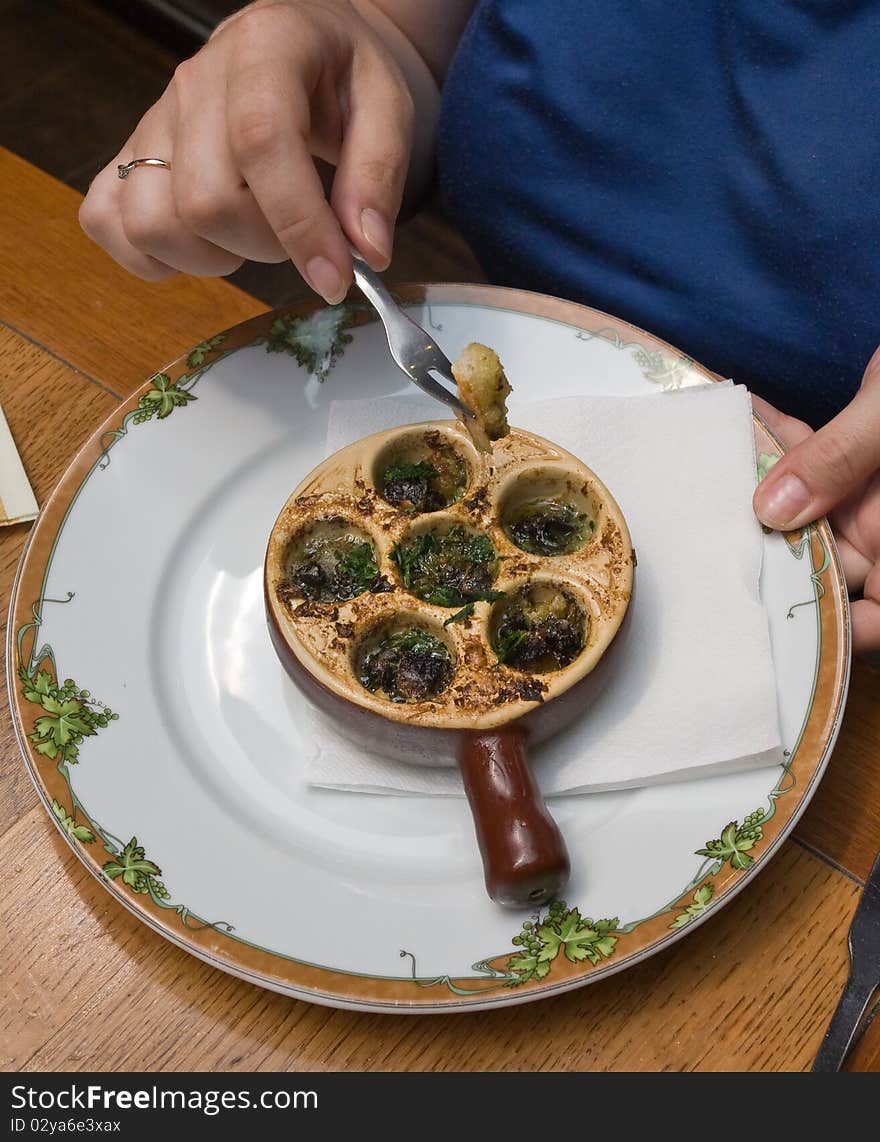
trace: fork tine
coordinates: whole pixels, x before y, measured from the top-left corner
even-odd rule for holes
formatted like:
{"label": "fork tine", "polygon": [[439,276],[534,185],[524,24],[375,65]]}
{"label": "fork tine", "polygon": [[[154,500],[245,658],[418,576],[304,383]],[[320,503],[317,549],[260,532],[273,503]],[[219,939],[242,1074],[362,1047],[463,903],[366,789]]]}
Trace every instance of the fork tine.
{"label": "fork tine", "polygon": [[456,384],[450,362],[434,342],[433,337],[401,309],[380,278],[369,266],[354,247],[350,246],[355,280],[360,289],[376,309],[385,329],[391,354],[397,364],[423,392],[451,408],[462,418],[474,419],[474,413],[455,396],[430,376],[430,371],[435,371],[455,388]]}
{"label": "fork tine", "polygon": [[[445,363],[442,367],[438,364],[431,364],[429,367],[430,371],[436,373],[443,380],[453,386],[453,389],[457,389],[457,382],[452,372],[452,368],[451,364],[438,348],[436,355]],[[459,397],[454,397],[455,405],[450,407],[455,407],[459,410],[469,419],[475,419],[475,415],[471,408],[464,404]]]}
{"label": "fork tine", "polygon": [[[433,361],[420,363],[430,372],[437,374],[441,380],[452,386],[453,390],[457,389],[457,383],[452,372],[451,365],[444,357],[445,366]],[[440,357],[444,356],[440,353]]]}
{"label": "fork tine", "polygon": [[431,344],[430,349],[425,355],[425,359],[430,369],[437,372],[455,386],[457,384],[452,373],[452,364],[435,342]]}
{"label": "fork tine", "polygon": [[474,419],[474,413],[466,406],[452,393],[432,377],[427,370],[418,371],[413,367],[408,370],[410,376],[415,384],[428,395],[440,401],[452,409],[459,415],[470,419]]}

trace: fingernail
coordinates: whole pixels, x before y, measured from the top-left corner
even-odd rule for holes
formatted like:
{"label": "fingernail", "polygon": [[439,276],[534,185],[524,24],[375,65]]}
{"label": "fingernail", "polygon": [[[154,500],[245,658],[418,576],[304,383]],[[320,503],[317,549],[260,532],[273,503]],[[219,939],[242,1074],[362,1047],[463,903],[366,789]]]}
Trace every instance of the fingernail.
{"label": "fingernail", "polygon": [[309,260],[305,267],[305,273],[310,285],[317,292],[330,304],[337,304],[342,301],[346,293],[341,274],[335,265],[328,259],[322,256],[316,256]]}
{"label": "fingernail", "polygon": [[361,213],[361,225],[363,234],[366,240],[378,254],[388,262],[391,258],[393,241],[391,227],[385,218],[377,211],[371,208],[365,208]]}
{"label": "fingernail", "polygon": [[762,522],[770,527],[780,530],[787,530],[801,522],[799,518],[809,506],[812,499],[811,492],[800,478],[792,473],[787,473],[770,486],[759,499],[757,513]]}

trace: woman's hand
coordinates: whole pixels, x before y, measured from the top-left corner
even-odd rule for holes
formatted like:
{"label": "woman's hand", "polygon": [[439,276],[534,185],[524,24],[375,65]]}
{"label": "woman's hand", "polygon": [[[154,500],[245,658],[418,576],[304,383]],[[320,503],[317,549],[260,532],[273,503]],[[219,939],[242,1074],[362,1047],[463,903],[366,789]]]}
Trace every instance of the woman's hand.
{"label": "woman's hand", "polygon": [[853,650],[858,653],[880,650],[880,348],[867,366],[859,391],[849,406],[817,433],[802,422],[781,413],[759,398],[753,397],[754,408],[790,449],[760,483],[754,498],[755,513],[766,525],[783,530],[792,530],[830,513],[850,593],[863,596],[852,603]]}
{"label": "woman's hand", "polygon": [[[437,83],[416,48],[376,5],[361,0],[359,8],[345,0],[261,0],[227,20],[195,56],[181,64],[160,100],[146,113],[118,155],[94,180],[79,212],[82,228],[124,267],[147,280],[160,280],[180,271],[200,275],[226,275],[247,259],[277,263],[289,257],[309,284],[331,304],[342,300],[351,282],[350,240],[376,270],[387,266],[411,155],[416,94],[422,115],[436,118]],[[124,180],[117,178],[116,165],[146,156],[166,159],[172,170],[140,166]],[[313,159],[317,158],[336,166],[329,202]]]}

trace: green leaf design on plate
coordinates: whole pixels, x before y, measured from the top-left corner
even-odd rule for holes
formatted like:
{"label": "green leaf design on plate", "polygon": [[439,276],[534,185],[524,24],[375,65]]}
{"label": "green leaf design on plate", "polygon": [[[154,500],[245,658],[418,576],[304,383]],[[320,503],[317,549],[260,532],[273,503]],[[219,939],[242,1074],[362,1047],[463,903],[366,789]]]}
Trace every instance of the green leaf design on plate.
{"label": "green leaf design on plate", "polygon": [[139,398],[138,405],[133,417],[133,423],[138,424],[156,417],[164,420],[178,407],[182,407],[198,398],[180,387],[185,377],[180,378],[174,383],[166,373],[158,373],[152,379],[153,387]]}
{"label": "green leaf design on plate", "polygon": [[761,451],[757,459],[757,474],[759,482],[765,478],[768,473],[772,468],[781,458],[780,456]]}
{"label": "green leaf design on plate", "polygon": [[155,895],[159,900],[168,899],[169,893],[163,883],[157,879],[161,874],[161,869],[153,862],[145,858],[145,848],[137,844],[137,837],[132,837],[121,852],[112,860],[103,865],[102,870],[105,877],[111,880],[119,877],[137,893]]}
{"label": "green leaf design on plate", "polygon": [[44,696],[49,696],[53,682],[51,675],[45,671],[38,671],[31,679],[27,675],[23,675],[25,682],[24,694],[27,700],[31,702],[41,703]]}
{"label": "green leaf design on plate", "polygon": [[703,913],[708,906],[714,893],[714,886],[707,882],[702,885],[695,891],[692,903],[686,906],[684,910],[676,915],[669,927],[674,930],[680,929],[686,926],[696,917]]}
{"label": "green leaf design on plate", "polygon": [[764,478],[773,466],[779,462],[782,458],[781,456],[774,456],[772,452],[761,452],[758,458],[758,481],[764,480]]}
{"label": "green leaf design on plate", "polygon": [[325,380],[348,344],[352,341],[352,335],[345,331],[354,319],[354,311],[349,305],[323,308],[308,316],[282,315],[273,321],[265,344],[267,352],[285,352],[291,355],[321,383]]}
{"label": "green leaf design on plate", "polygon": [[[51,812],[69,839],[85,845],[100,840],[111,859],[102,866],[102,874],[110,881],[119,878],[136,893],[148,895],[156,905],[176,913],[182,926],[194,931],[209,927],[219,932],[232,933],[233,926],[224,921],[207,921],[191,912],[187,906],[170,902],[169,892],[161,880],[159,867],[147,857],[134,835],[126,845],[95,820],[77,796],[67,766],[77,762],[79,745],[86,736],[94,736],[119,716],[69,677],[60,682],[48,669],[36,669],[43,663],[50,663],[57,675],[56,658],[51,646],[43,645],[28,657],[23,654],[23,641],[28,631],[39,629],[42,623],[42,606],[47,602],[69,602],[74,596],[69,592],[67,600],[41,598],[33,608],[34,621],[19,628],[16,637],[18,675],[25,700],[39,707],[34,729],[28,736],[35,751],[57,762],[57,771],[65,780],[72,799],[71,812],[55,798],[51,803]],[[93,827],[76,823],[77,812],[92,820]]]}
{"label": "green leaf design on plate", "polygon": [[633,359],[642,371],[644,377],[653,383],[658,384],[665,390],[679,389],[683,379],[694,365],[693,359],[686,356],[671,357],[668,353],[661,350],[650,350],[633,343],[619,346],[632,349]]}
{"label": "green leaf design on plate", "polygon": [[[759,483],[766,477],[769,472],[781,458],[781,456],[763,452],[757,457],[757,478]],[[773,529],[762,523],[761,528],[764,534],[771,534]]]}
{"label": "green leaf design on plate", "polygon": [[93,736],[118,717],[111,709],[94,699],[88,690],[79,689],[72,679],[65,679],[60,685],[46,670],[39,670],[30,675],[22,665],[18,670],[25,699],[39,706],[41,713],[36,717],[33,730],[28,736],[36,752],[60,762],[75,764],[78,760],[79,746],[86,737]]}
{"label": "green leaf design on plate", "polygon": [[510,986],[517,986],[529,980],[541,980],[549,974],[560,953],[570,962],[576,963],[588,960],[595,966],[604,958],[610,958],[614,953],[618,940],[618,918],[597,920],[582,916],[577,908],[568,909],[565,901],[552,901],[545,918],[524,922],[522,932],[511,941],[522,949],[507,962],[507,969],[517,977],[509,981]]}
{"label": "green leaf design on plate", "polygon": [[741,826],[734,820],[724,827],[719,838],[707,842],[705,848],[696,850],[697,855],[701,855],[715,859],[720,866],[729,860],[732,869],[745,871],[755,860],[748,853],[763,836],[762,824],[766,816],[764,810],[758,809],[745,818]]}
{"label": "green leaf design on plate", "polygon": [[225,339],[226,333],[220,333],[202,342],[191,350],[187,358],[187,366],[191,369],[197,368],[203,365],[208,355],[217,350]]}
{"label": "green leaf design on plate", "polygon": [[94,833],[84,825],[77,825],[73,816],[67,813],[66,809],[57,801],[53,799],[52,808],[53,813],[68,836],[81,842],[87,844],[93,843],[95,839]]}

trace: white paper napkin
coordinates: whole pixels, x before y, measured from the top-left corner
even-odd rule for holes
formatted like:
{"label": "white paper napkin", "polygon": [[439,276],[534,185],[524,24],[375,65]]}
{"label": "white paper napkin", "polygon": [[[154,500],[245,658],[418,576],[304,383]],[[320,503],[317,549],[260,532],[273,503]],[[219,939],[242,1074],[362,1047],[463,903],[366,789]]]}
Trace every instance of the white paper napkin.
{"label": "white paper napkin", "polygon": [[[597,473],[618,501],[627,520],[637,554],[636,586],[626,637],[604,689],[570,728],[534,752],[533,769],[546,796],[592,792],[728,773],[782,762],[774,676],[766,615],[758,594],[763,537],[750,505],[757,476],[748,390],[728,383],[637,397],[576,397],[517,404],[510,420],[569,449]],[[314,753],[307,770],[313,785],[374,793],[464,795],[456,770],[409,767],[369,754],[343,738],[320,716],[312,715]],[[437,418],[435,403],[418,396],[412,398],[334,402],[330,413],[327,453],[383,428]]]}
{"label": "white paper napkin", "polygon": [[0,526],[34,520],[38,512],[38,506],[4,414],[0,407]]}

